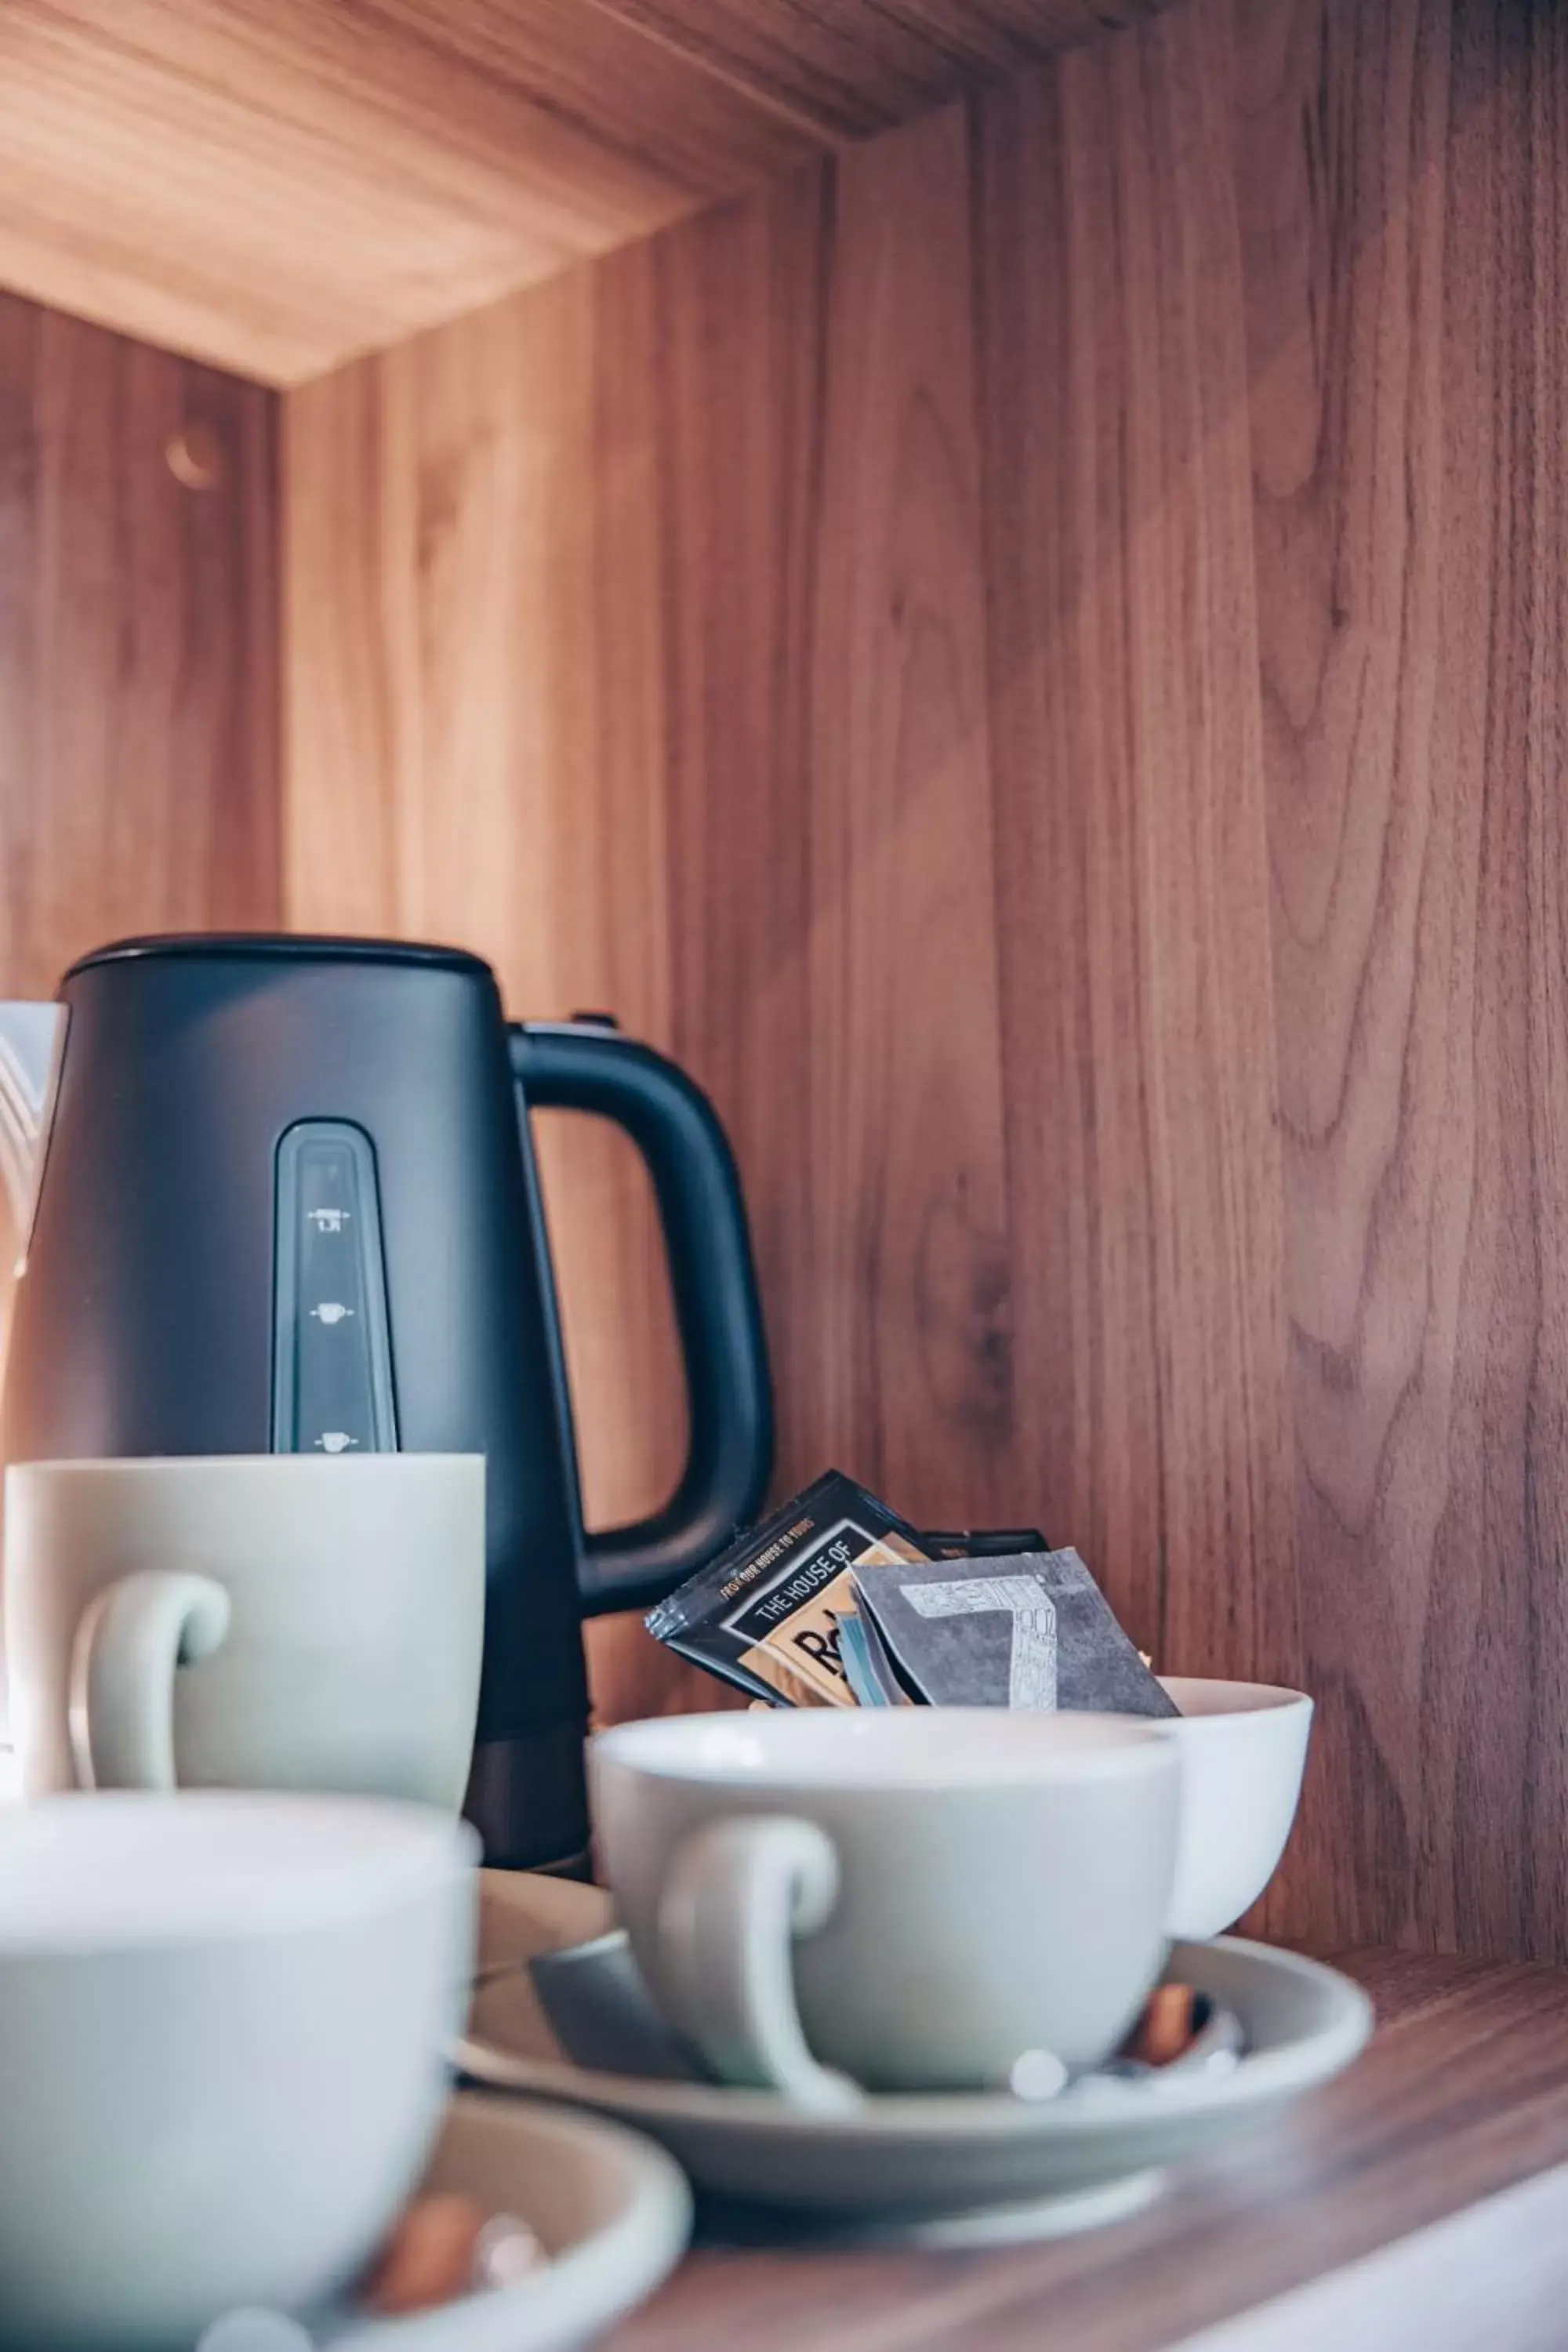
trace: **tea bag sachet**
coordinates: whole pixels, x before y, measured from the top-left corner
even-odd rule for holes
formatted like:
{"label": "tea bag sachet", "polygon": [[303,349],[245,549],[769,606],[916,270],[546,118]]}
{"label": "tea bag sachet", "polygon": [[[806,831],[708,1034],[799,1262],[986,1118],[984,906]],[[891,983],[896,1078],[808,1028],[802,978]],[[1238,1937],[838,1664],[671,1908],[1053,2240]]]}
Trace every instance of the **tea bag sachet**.
{"label": "tea bag sachet", "polygon": [[976,1558],[1049,1550],[1050,1547],[1038,1528],[921,1531],[920,1541],[925,1553],[934,1559]]}
{"label": "tea bag sachet", "polygon": [[874,1629],[900,1685],[928,1704],[1011,1706],[1171,1717],[1179,1713],[1121,1628],[1076,1550],[1068,1549],[957,1560],[858,1565],[854,1571],[855,1601],[864,1636]]}
{"label": "tea bag sachet", "polygon": [[848,1574],[857,1564],[928,1561],[930,1556],[907,1524],[842,1473],[831,1470],[767,1521],[742,1537],[647,1616],[648,1631],[677,1652],[747,1692],[776,1705],[854,1706],[858,1702],[841,1657],[838,1611],[853,1603]]}

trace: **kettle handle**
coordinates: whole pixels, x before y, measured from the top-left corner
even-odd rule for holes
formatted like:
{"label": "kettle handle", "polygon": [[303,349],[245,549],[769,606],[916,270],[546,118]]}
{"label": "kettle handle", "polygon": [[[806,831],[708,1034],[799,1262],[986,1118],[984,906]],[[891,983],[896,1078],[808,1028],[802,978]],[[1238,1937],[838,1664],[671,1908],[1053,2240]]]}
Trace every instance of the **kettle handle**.
{"label": "kettle handle", "polygon": [[710,1100],[679,1066],[647,1045],[622,1036],[606,1021],[510,1024],[511,1066],[522,1109],[562,1108],[601,1115],[621,1126],[641,1152],[651,1177],[664,1234],[689,1399],[690,1450],[675,1495],[663,1509],[636,1523],[586,1536],[580,1572],[583,1608],[590,1615],[650,1605],[715,1555],[760,1505],[773,1465],[773,1397],[761,1306],[743,1200],[732,1152]]}

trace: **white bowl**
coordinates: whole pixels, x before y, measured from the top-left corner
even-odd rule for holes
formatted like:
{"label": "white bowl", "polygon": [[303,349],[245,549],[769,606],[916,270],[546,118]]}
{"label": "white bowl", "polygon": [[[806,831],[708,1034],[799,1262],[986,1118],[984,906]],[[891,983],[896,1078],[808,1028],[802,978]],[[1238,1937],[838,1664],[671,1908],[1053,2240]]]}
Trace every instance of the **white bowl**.
{"label": "white bowl", "polygon": [[289,2307],[333,2293],[359,2271],[417,2177],[447,2102],[446,2044],[462,2017],[473,1945],[473,1832],[426,1808],[340,1798],[198,1792],[66,1796],[0,1813],[0,2345],[33,2352],[144,2352],[194,2343],[210,2322],[237,2306]]}
{"label": "white bowl", "polygon": [[1173,1937],[1204,1941],[1230,1927],[1265,1890],[1279,1861],[1298,1808],[1314,1702],[1301,1692],[1267,1685],[1162,1675],[1161,1683],[1182,1714],[1163,1727],[1183,1751],[1183,1789],[1175,1884],[1167,1926]]}

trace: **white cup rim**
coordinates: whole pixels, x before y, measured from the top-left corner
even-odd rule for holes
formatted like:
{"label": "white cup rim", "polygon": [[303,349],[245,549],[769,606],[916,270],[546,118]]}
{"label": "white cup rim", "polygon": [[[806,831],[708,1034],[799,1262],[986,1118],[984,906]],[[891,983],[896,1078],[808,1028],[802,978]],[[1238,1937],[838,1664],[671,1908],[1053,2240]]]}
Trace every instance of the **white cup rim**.
{"label": "white cup rim", "polygon": [[595,1769],[612,1765],[650,1779],[732,1790],[890,1791],[1059,1786],[1083,1780],[1161,1775],[1171,1749],[1161,1720],[1088,1713],[1040,1714],[988,1708],[778,1709],[763,1716],[721,1711],[650,1718],[599,1732],[590,1748]]}
{"label": "white cup rim", "polygon": [[1309,1694],[1287,1686],[1213,1677],[1159,1675],[1160,1684],[1180,1710],[1180,1720],[1189,1725],[1202,1724],[1215,1727],[1242,1724],[1261,1715],[1312,1711],[1314,1703]]}
{"label": "white cup rim", "polygon": [[477,1864],[480,1848],[472,1829],[431,1807],[375,1798],[212,1790],[173,1794],[119,1791],[62,1794],[0,1812],[0,1966],[16,1958],[198,1946],[308,1932],[427,1896],[433,1888]]}
{"label": "white cup rim", "polygon": [[6,1467],[6,1480],[43,1474],[51,1476],[157,1476],[209,1475],[216,1471],[258,1468],[300,1473],[386,1471],[387,1465],[484,1464],[485,1456],[479,1453],[398,1451],[334,1454],[253,1453],[223,1454],[132,1455],[117,1457],[62,1457],[12,1462]]}

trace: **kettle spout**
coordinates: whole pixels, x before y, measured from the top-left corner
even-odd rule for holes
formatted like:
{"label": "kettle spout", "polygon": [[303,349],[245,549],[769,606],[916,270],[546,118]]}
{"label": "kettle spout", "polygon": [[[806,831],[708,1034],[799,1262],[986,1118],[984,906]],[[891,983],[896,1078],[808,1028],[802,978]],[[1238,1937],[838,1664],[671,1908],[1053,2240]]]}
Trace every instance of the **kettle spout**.
{"label": "kettle spout", "polygon": [[67,1017],[65,1006],[51,1001],[0,1002],[0,1180],[20,1251],[26,1248],[42,1166]]}

